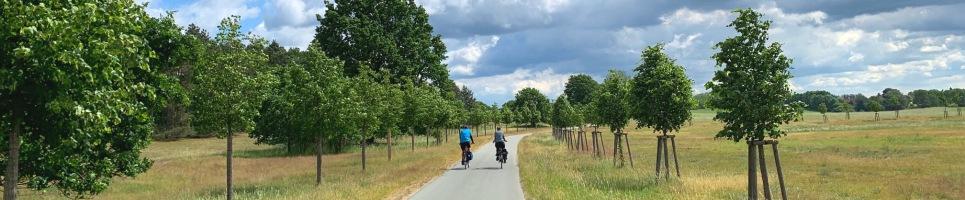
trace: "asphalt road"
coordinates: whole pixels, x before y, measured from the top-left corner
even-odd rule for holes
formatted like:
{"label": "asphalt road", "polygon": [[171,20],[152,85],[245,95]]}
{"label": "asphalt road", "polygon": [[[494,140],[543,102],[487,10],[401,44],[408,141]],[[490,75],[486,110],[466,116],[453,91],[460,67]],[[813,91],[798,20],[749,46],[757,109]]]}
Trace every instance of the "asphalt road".
{"label": "asphalt road", "polygon": [[500,163],[495,160],[495,147],[492,141],[479,142],[474,145],[486,145],[475,151],[469,169],[464,169],[460,163],[455,163],[442,175],[424,186],[409,199],[416,200],[448,200],[452,199],[467,200],[479,199],[484,200],[492,200],[497,199],[501,200],[524,199],[523,192],[520,184],[519,171],[517,159],[517,143],[527,135],[506,136],[509,141],[506,145],[509,152],[507,161],[500,170]]}

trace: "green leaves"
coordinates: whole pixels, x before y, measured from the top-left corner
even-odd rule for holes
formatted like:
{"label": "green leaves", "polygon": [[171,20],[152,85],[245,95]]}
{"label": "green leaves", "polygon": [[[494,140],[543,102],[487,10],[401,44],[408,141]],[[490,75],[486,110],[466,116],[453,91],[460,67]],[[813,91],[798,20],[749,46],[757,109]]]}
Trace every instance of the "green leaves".
{"label": "green leaves", "polygon": [[[145,19],[149,18],[142,8],[130,1],[81,1],[46,1],[42,3],[19,1],[5,1],[0,6],[0,39],[5,41],[0,47],[0,85],[0,108],[5,111],[0,114],[0,132],[7,134],[16,131],[20,133],[20,177],[3,177],[34,189],[58,188],[66,197],[77,198],[96,194],[105,190],[115,176],[134,176],[147,170],[152,162],[141,157],[140,151],[145,148],[154,129],[153,119],[150,111],[165,103],[166,99],[156,98],[155,94],[170,92],[174,88],[164,87],[153,81],[171,79],[160,71],[160,66],[149,63],[155,53],[146,42]],[[8,136],[0,137],[0,144],[6,153],[9,148]],[[7,153],[0,163],[4,167],[11,163]]]}
{"label": "green leaves", "polygon": [[637,122],[637,127],[649,127],[665,133],[679,130],[685,122],[691,118],[690,108],[694,107],[691,86],[692,81],[688,79],[682,66],[678,65],[664,53],[662,43],[645,48],[641,57],[641,63],[635,70],[637,74],[633,79],[632,90],[630,97],[633,111],[631,115]]}
{"label": "green leaves", "polygon": [[610,70],[601,87],[594,96],[595,97],[592,103],[593,109],[597,123],[603,125],[608,125],[613,132],[619,131],[626,126],[630,115],[630,106],[629,102],[630,86],[629,79],[622,71]]}
{"label": "green leaves", "polygon": [[578,105],[584,105],[589,104],[592,100],[592,94],[596,91],[599,86],[599,84],[588,75],[584,74],[579,74],[577,75],[571,75],[568,79],[563,93],[566,95],[568,100],[572,103]]}
{"label": "green leaves", "polygon": [[512,105],[517,111],[524,115],[524,123],[530,123],[531,126],[535,126],[537,123],[550,121],[551,109],[549,101],[547,97],[534,88],[525,88],[516,93],[515,98],[513,101],[515,105]]}
{"label": "green leaves", "polygon": [[444,64],[446,49],[440,35],[434,35],[425,10],[413,1],[349,0],[336,0],[332,2],[326,1],[326,11],[323,16],[317,16],[320,23],[313,41],[328,55],[345,61],[344,71],[351,76],[356,76],[365,65],[376,71],[387,70],[391,75],[393,83],[400,84],[407,80],[419,84],[432,84],[441,89],[447,89],[453,85]]}
{"label": "green leaves", "polygon": [[255,125],[254,120],[264,100],[268,95],[268,91],[276,82],[275,78],[267,67],[267,56],[260,51],[247,48],[242,44],[244,40],[255,46],[262,41],[254,37],[245,37],[240,33],[239,16],[233,16],[223,20],[219,26],[220,30],[215,41],[215,50],[210,51],[195,68],[193,72],[194,87],[192,91],[192,100],[191,111],[193,116],[192,123],[198,132],[205,133],[216,133],[223,137],[229,130],[242,132],[251,130]]}
{"label": "green leaves", "polygon": [[704,85],[715,98],[711,98],[708,105],[718,111],[714,119],[724,123],[724,128],[715,137],[729,139],[734,141],[745,140],[761,140],[766,137],[777,138],[784,135],[784,131],[779,129],[779,125],[787,123],[795,118],[794,106],[784,103],[792,95],[787,82],[791,77],[789,71],[792,60],[783,55],[780,43],[773,43],[767,44],[767,33],[771,21],[762,20],[762,15],[750,9],[741,9],[733,11],[739,16],[727,27],[733,27],[739,34],[716,44],[715,49],[720,50],[712,56],[718,68],[712,80]]}

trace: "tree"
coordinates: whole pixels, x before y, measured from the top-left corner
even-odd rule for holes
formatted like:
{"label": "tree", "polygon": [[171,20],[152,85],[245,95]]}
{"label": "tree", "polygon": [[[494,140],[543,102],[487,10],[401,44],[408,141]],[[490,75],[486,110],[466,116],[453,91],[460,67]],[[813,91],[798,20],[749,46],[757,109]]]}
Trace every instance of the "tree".
{"label": "tree", "polygon": [[507,126],[508,128],[509,124],[511,124],[515,122],[515,118],[516,118],[515,114],[512,110],[507,107],[502,107],[501,110],[501,122]]}
{"label": "tree", "polygon": [[828,121],[826,114],[826,113],[828,110],[828,108],[826,104],[824,103],[820,103],[818,106],[818,113],[819,111],[822,115],[824,122],[827,123]]}
{"label": "tree", "polygon": [[846,95],[841,95],[841,98],[852,105],[854,107],[854,111],[868,111],[868,108],[866,107],[867,101],[868,103],[868,98],[862,94],[844,94]]}
{"label": "tree", "polygon": [[883,110],[883,106],[879,103],[879,101],[875,99],[870,99],[868,105],[869,110],[875,113],[875,115],[874,120],[877,121],[880,119],[879,116],[878,112],[879,112]]}
{"label": "tree", "polygon": [[219,28],[219,32],[215,38],[216,49],[203,59],[195,69],[193,73],[194,87],[192,91],[192,123],[199,132],[206,133],[216,133],[227,138],[226,158],[227,162],[227,198],[231,199],[233,195],[232,188],[232,137],[234,133],[249,131],[255,126],[254,119],[259,115],[258,111],[275,79],[267,69],[268,62],[267,57],[263,52],[246,47],[245,42],[255,46],[264,45],[265,41],[254,36],[241,34],[238,15],[223,19]]}
{"label": "tree", "polygon": [[550,111],[550,104],[547,97],[534,88],[525,88],[516,93],[513,107],[518,110],[524,107],[529,107],[529,112],[525,113],[528,117],[525,123],[529,123],[531,127],[535,127],[537,123],[549,121]]}
{"label": "tree", "polygon": [[[683,124],[691,118],[691,108],[695,107],[693,100],[691,86],[692,82],[686,75],[683,67],[675,63],[675,60],[664,53],[662,43],[644,48],[641,57],[641,62],[634,70],[636,74],[633,79],[629,102],[632,102],[630,115],[637,123],[637,128],[647,127],[651,128],[656,132],[661,132],[662,136],[658,137],[658,147],[657,166],[660,166],[660,151],[664,154],[664,164],[667,168],[666,173],[669,178],[669,160],[666,140],[670,138],[673,146],[674,163],[677,168],[677,173],[679,177],[679,166],[676,155],[675,142],[672,137],[668,137],[668,132],[679,131]],[[657,172],[659,176],[659,167]]]}
{"label": "tree", "polygon": [[433,29],[428,20],[428,15],[424,9],[413,1],[346,0],[335,0],[334,2],[326,1],[326,10],[323,16],[317,16],[320,25],[316,29],[314,40],[328,55],[345,61],[344,70],[350,76],[357,76],[361,67],[366,65],[377,71],[385,69],[391,74],[394,83],[402,83],[407,80],[412,81],[416,84],[425,84],[430,83],[443,90],[447,90],[455,84],[450,80],[444,63],[446,50],[440,35],[432,33]]}
{"label": "tree", "polygon": [[615,134],[614,147],[614,152],[618,152],[619,156],[618,158],[620,166],[624,166],[623,148],[620,140],[622,135],[622,130],[627,124],[630,117],[630,105],[628,101],[630,90],[629,78],[621,71],[614,70],[610,70],[606,78],[600,88],[597,92],[592,103],[600,124],[609,126],[611,131]]}
{"label": "tree", "polygon": [[589,104],[592,100],[592,95],[597,89],[599,84],[588,75],[584,74],[578,74],[576,75],[571,75],[568,79],[563,92],[567,97],[569,102],[576,105],[584,105]]}
{"label": "tree", "polygon": [[910,105],[911,101],[910,97],[906,96],[897,89],[890,88],[886,88],[880,95],[883,100],[881,103],[886,110],[891,110],[895,111],[895,115],[896,119],[900,118],[900,110],[907,109]]}
{"label": "tree", "polygon": [[808,92],[794,94],[791,98],[786,101],[789,102],[802,101],[808,105],[807,110],[818,111],[818,107],[816,107],[822,103],[826,105],[834,105],[839,98],[829,92],[825,91],[806,91]]}
{"label": "tree", "polygon": [[[18,184],[25,184],[26,188],[42,190],[54,187],[68,198],[82,198],[103,192],[117,176],[132,177],[144,172],[153,164],[142,156],[141,152],[149,143],[149,139],[155,128],[153,111],[161,109],[168,99],[163,94],[172,92],[167,86],[177,85],[176,79],[163,73],[160,65],[152,64],[153,50],[144,37],[149,35],[145,29],[147,16],[143,7],[128,1],[115,1],[99,2],[79,0],[75,1],[4,1],[0,6],[0,40],[0,83],[0,130],[6,137],[0,137],[0,145],[5,150],[0,163],[4,169],[4,199],[17,199]],[[91,24],[111,24],[105,26]]]}
{"label": "tree", "polygon": [[763,141],[765,137],[778,138],[786,134],[779,126],[788,123],[796,118],[794,108],[788,101],[792,95],[788,82],[792,76],[789,71],[792,60],[784,55],[779,43],[768,43],[767,38],[771,22],[763,19],[761,14],[749,9],[739,9],[734,11],[737,15],[736,19],[727,26],[736,30],[739,34],[718,43],[713,47],[719,51],[712,56],[718,68],[713,77],[705,86],[714,97],[708,104],[717,110],[715,120],[723,122],[725,127],[715,137],[725,138],[736,142],[742,140],[748,141],[748,161],[749,166],[748,189],[748,198],[756,200],[755,150],[763,150]]}
{"label": "tree", "polygon": [[843,99],[839,99],[835,106],[835,109],[840,112],[845,112],[846,114],[846,119],[850,119],[850,112],[853,112],[854,110],[853,106],[850,103]]}
{"label": "tree", "polygon": [[154,52],[155,56],[150,58],[149,65],[165,75],[146,76],[149,85],[153,85],[162,89],[158,91],[157,96],[165,100],[156,105],[147,105],[153,109],[151,111],[159,132],[154,134],[155,138],[161,137],[168,139],[179,137],[190,128],[187,107],[189,103],[189,97],[184,89],[189,84],[190,78],[189,73],[191,69],[197,62],[200,56],[204,54],[206,44],[194,36],[183,34],[181,28],[177,26],[173,17],[173,12],[169,12],[159,18],[148,18],[144,22],[144,27],[143,37]]}

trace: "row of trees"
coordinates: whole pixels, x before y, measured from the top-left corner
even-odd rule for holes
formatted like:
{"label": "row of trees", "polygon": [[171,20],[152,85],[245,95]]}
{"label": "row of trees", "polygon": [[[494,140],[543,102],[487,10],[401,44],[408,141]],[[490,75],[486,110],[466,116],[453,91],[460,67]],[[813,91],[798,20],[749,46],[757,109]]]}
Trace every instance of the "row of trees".
{"label": "row of trees", "polygon": [[[658,138],[657,174],[662,156],[669,177],[669,168],[666,139],[670,137],[671,145],[675,145],[669,132],[678,131],[691,116],[690,109],[703,106],[716,110],[717,114],[714,119],[723,123],[725,127],[715,136],[737,142],[743,140],[748,142],[748,199],[758,199],[756,168],[760,166],[765,188],[768,184],[764,159],[764,145],[773,145],[782,194],[784,195],[783,175],[777,153],[777,141],[765,138],[778,138],[786,134],[778,126],[800,118],[806,106],[803,102],[791,101],[793,95],[787,81],[793,76],[788,72],[792,60],[784,55],[779,43],[767,43],[767,33],[771,22],[762,19],[762,15],[750,9],[739,9],[734,11],[738,17],[727,27],[733,27],[738,35],[717,43],[714,48],[719,51],[712,56],[718,67],[712,80],[704,85],[711,92],[693,97],[690,86],[692,82],[686,76],[683,68],[662,52],[662,45],[649,46],[643,52],[641,64],[634,70],[637,74],[632,78],[619,71],[611,70],[601,85],[588,87],[573,80],[580,80],[575,76],[570,78],[566,91],[553,103],[553,125],[559,127],[582,126],[583,122],[609,126],[614,135],[614,156],[619,155],[622,164],[622,139],[627,139],[623,130],[629,119],[637,120],[637,128],[647,127],[662,134]],[[570,88],[591,88],[572,91],[592,91],[588,93],[572,92]],[[766,199],[770,199],[770,191],[765,190]],[[573,106],[569,106],[573,102],[586,103]]]}
{"label": "row of trees", "polygon": [[614,147],[614,152],[622,167],[624,160],[622,151],[626,147],[629,154],[629,147],[622,146],[626,141],[620,142],[627,136],[622,127],[626,127],[630,119],[634,119],[637,123],[636,129],[646,127],[665,136],[680,129],[684,123],[691,119],[690,109],[694,107],[691,86],[692,82],[686,75],[683,68],[663,52],[663,44],[658,44],[646,48],[642,53],[640,65],[634,70],[636,74],[631,78],[621,71],[611,70],[606,77],[602,84],[598,84],[586,75],[574,75],[568,80],[564,94],[559,96],[553,104],[551,124],[555,127],[581,127],[587,123],[608,126],[615,136]]}
{"label": "row of trees", "polygon": [[189,135],[226,137],[227,195],[231,200],[232,136],[246,132],[259,143],[286,145],[291,151],[310,150],[316,154],[317,183],[321,181],[321,156],[323,151],[337,151],[348,145],[359,145],[363,150],[361,168],[365,169],[365,147],[376,138],[387,138],[390,160],[392,133],[407,133],[414,142],[415,134],[438,138],[460,124],[472,124],[538,122],[547,117],[548,102],[488,106],[475,100],[467,87],[459,88],[449,78],[444,62],[446,49],[439,35],[433,33],[425,10],[412,1],[326,1],[326,13],[320,17],[314,40],[308,49],[287,49],[255,35],[242,33],[237,16],[224,19],[213,38],[195,24],[182,28],[175,24],[171,13],[156,18],[148,16],[143,7],[129,0],[76,0],[72,1],[5,1],[1,6],[0,47],[0,105],[4,111],[0,115],[0,145],[5,153],[0,159],[0,166],[4,167],[4,198],[15,199],[19,186],[35,189],[57,188],[67,197],[87,197],[105,190],[115,176],[134,176],[147,170],[153,163],[139,154],[155,136],[170,139]]}
{"label": "row of trees", "polygon": [[[887,88],[875,95],[869,97],[862,94],[852,94],[834,95],[829,92],[820,90],[816,91],[809,91],[794,94],[787,102],[801,102],[806,105],[805,109],[812,111],[819,111],[819,105],[823,104],[827,106],[829,112],[851,112],[855,111],[862,112],[874,111],[871,106],[873,101],[883,107],[880,111],[889,111],[913,108],[946,107],[957,107],[965,104],[965,89],[959,88],[951,88],[943,90],[926,90],[920,89],[909,92],[906,94],[897,89],[891,88]],[[697,108],[708,108],[706,104],[711,98],[708,92],[695,95],[698,103]],[[851,109],[847,109],[850,105]]]}

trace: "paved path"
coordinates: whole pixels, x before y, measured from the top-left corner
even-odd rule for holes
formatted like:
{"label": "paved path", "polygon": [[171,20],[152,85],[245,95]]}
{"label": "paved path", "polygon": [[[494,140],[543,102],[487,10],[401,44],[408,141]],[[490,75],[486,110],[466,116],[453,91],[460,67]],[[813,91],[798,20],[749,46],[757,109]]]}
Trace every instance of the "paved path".
{"label": "paved path", "polygon": [[501,170],[499,164],[495,159],[495,145],[490,141],[478,143],[474,145],[487,145],[473,152],[475,157],[471,162],[468,170],[463,169],[462,165],[458,162],[453,165],[442,175],[424,186],[410,198],[414,200],[449,200],[453,199],[466,200],[478,199],[483,200],[492,200],[496,199],[503,200],[524,199],[523,192],[520,184],[519,171],[517,163],[517,147],[519,142],[525,135],[506,136],[509,141],[506,146],[509,152],[507,163],[506,162]]}

